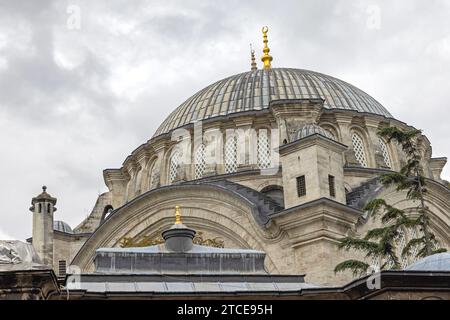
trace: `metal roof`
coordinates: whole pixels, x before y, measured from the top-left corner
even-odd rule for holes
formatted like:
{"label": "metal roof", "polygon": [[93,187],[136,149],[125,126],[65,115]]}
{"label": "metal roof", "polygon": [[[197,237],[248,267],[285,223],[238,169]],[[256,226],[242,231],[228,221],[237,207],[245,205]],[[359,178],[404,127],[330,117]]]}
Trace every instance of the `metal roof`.
{"label": "metal roof", "polygon": [[54,230],[59,231],[65,233],[73,234],[73,231],[69,225],[66,222],[62,221],[54,221],[54,222],[53,226]]}
{"label": "metal roof", "polygon": [[333,138],[329,132],[317,125],[313,124],[309,124],[304,126],[296,132],[296,139],[298,140],[315,134],[319,134],[323,136],[328,138],[333,139]]}
{"label": "metal roof", "polygon": [[68,283],[68,290],[74,289],[83,290],[90,292],[143,292],[166,293],[184,293],[207,292],[260,292],[265,291],[272,292],[295,291],[299,291],[306,288],[313,288],[314,286],[304,283],[274,283],[238,282],[83,282],[79,283]]}
{"label": "metal roof", "polygon": [[203,292],[216,293],[261,292],[282,292],[297,291],[308,288],[317,288],[317,286],[311,284],[305,283],[302,275],[296,276],[277,276],[271,275],[257,276],[245,275],[223,276],[205,275],[201,276],[185,275],[164,275],[156,276],[134,275],[107,275],[96,274],[92,275],[81,275],[78,281],[73,282],[67,281],[67,288],[70,290],[84,290],[94,293],[143,292],[150,293],[205,293]]}
{"label": "metal roof", "polygon": [[406,270],[415,271],[450,271],[450,253],[441,253],[432,255],[418,261],[406,268]]}
{"label": "metal roof", "polygon": [[284,99],[323,99],[325,109],[341,109],[381,115],[391,118],[392,116],[383,106],[368,94],[348,83],[330,76],[308,70],[285,68],[274,68],[267,70],[259,70],[242,73],[221,80],[201,90],[188,99],[170,114],[157,130],[154,137],[196,121],[247,111],[255,111],[269,108],[270,101]]}

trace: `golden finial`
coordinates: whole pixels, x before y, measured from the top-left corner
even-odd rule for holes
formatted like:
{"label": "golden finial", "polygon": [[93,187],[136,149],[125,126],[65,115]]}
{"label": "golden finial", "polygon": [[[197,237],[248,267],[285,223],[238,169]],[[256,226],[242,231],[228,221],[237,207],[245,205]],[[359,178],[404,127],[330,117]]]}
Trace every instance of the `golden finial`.
{"label": "golden finial", "polygon": [[271,62],[273,59],[273,57],[269,55],[270,50],[267,44],[268,42],[267,34],[269,29],[268,28],[267,26],[266,26],[262,28],[263,38],[264,45],[263,52],[264,54],[261,59],[264,64],[264,69],[266,69],[266,70],[271,68]]}
{"label": "golden finial", "polygon": [[252,47],[252,44],[250,44],[251,60],[251,71],[255,71],[257,70],[257,66],[255,56],[255,52]]}
{"label": "golden finial", "polygon": [[175,223],[176,225],[181,224],[182,224],[180,210],[180,206],[177,205],[175,208]]}

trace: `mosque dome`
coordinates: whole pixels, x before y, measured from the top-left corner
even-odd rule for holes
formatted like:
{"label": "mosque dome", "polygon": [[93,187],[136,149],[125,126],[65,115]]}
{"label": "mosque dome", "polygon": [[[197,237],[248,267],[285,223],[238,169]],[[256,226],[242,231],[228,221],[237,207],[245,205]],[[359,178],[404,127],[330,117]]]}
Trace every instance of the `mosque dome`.
{"label": "mosque dome", "polygon": [[65,233],[73,233],[73,232],[72,228],[65,222],[63,221],[54,221],[54,225],[53,223],[54,229],[55,231],[59,231]]}
{"label": "mosque dome", "polygon": [[238,113],[268,109],[270,101],[288,99],[324,99],[324,108],[347,110],[374,114],[392,118],[391,114],[378,102],[368,94],[348,83],[330,76],[307,70],[287,68],[273,68],[266,70],[257,70],[241,73],[216,82],[201,90],[188,99],[170,114],[157,130],[154,136],[158,136],[169,132],[174,129],[202,120]]}
{"label": "mosque dome", "polygon": [[297,131],[296,136],[296,140],[302,139],[309,136],[316,134],[319,134],[330,139],[334,139],[333,138],[330,133],[329,133],[321,127],[317,125],[313,124],[307,124]]}
{"label": "mosque dome", "polygon": [[435,254],[427,257],[416,262],[406,268],[406,270],[413,271],[450,271],[450,253],[445,252],[443,253]]}

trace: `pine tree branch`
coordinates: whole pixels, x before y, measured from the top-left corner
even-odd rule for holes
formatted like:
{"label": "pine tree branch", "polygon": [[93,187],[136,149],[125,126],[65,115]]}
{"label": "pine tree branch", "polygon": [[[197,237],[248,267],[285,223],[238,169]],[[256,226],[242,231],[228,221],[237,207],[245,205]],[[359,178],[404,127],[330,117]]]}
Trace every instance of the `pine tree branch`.
{"label": "pine tree branch", "polygon": [[411,254],[411,250],[412,250],[420,245],[424,244],[425,240],[424,237],[419,237],[421,238],[414,238],[409,241],[408,242],[403,249],[401,254],[403,257],[412,255]]}
{"label": "pine tree branch", "polygon": [[340,242],[338,246],[341,249],[349,250],[352,249],[364,251],[377,251],[378,247],[376,243],[362,239],[355,238],[349,237],[344,238],[339,240]]}
{"label": "pine tree branch", "polygon": [[345,261],[340,263],[335,267],[334,272],[336,273],[343,272],[348,270],[352,271],[354,277],[355,276],[361,276],[365,273],[366,273],[370,266],[370,265],[364,262],[357,260],[347,260]]}

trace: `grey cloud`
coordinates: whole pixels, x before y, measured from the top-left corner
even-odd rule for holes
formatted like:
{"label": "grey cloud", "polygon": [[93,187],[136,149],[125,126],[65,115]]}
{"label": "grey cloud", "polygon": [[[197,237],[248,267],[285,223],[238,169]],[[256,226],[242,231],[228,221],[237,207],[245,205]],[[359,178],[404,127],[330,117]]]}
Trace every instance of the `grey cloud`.
{"label": "grey cloud", "polygon": [[[399,119],[424,130],[431,141],[435,156],[450,155],[450,149],[447,139],[449,127],[446,117],[450,93],[448,89],[450,45],[449,2],[445,1],[406,0],[390,2],[330,0],[314,1],[143,1],[107,0],[101,1],[0,1],[0,146],[4,153],[1,160],[0,175],[5,178],[0,191],[8,201],[3,201],[0,216],[0,230],[16,238],[29,237],[31,230],[31,216],[27,211],[31,197],[39,193],[41,184],[48,184],[50,193],[58,198],[57,219],[67,220],[73,227],[89,213],[99,192],[106,190],[102,181],[102,169],[119,166],[129,153],[152,136],[153,132],[169,113],[192,94],[214,81],[249,69],[249,41],[259,53],[262,47],[260,30],[262,25],[270,25],[269,39],[275,65],[311,69],[341,78],[368,92],[381,102]],[[81,9],[81,30],[67,30],[67,4],[78,5]],[[380,29],[367,28],[368,7],[377,5],[381,14]],[[59,63],[57,55],[63,57],[72,67],[68,68]],[[446,168],[445,177],[450,180],[450,169]],[[2,60],[8,64],[2,69]]]}

